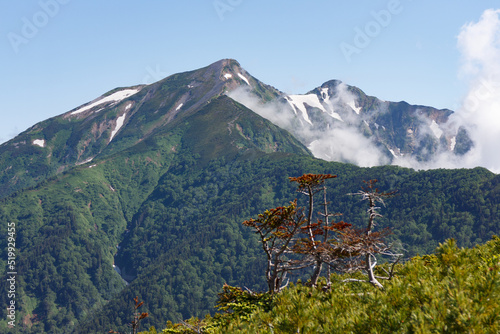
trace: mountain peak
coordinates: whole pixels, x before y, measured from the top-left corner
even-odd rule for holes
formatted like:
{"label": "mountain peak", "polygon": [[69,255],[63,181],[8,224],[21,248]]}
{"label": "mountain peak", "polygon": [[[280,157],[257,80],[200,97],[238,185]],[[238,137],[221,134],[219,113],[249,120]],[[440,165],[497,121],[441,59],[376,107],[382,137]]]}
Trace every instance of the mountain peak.
{"label": "mountain peak", "polygon": [[224,71],[226,71],[230,69],[234,71],[244,71],[241,66],[240,63],[233,59],[222,59],[215,62],[211,64],[196,71],[204,70],[209,73],[214,74],[219,76],[224,74]]}
{"label": "mountain peak", "polygon": [[219,67],[232,66],[236,66],[241,68],[241,67],[240,63],[236,60],[231,58],[224,58],[226,59],[221,59],[209,65],[209,67],[214,67],[221,66]]}
{"label": "mountain peak", "polygon": [[330,80],[326,82],[321,85],[321,88],[332,87],[336,87],[343,83],[341,80],[339,80],[333,79],[335,80]]}
{"label": "mountain peak", "polygon": [[29,164],[33,174],[19,182],[16,176],[24,166],[18,170],[10,166],[7,159],[0,167],[9,171],[5,182],[0,188],[0,195],[7,194],[20,188],[33,185],[46,178],[79,165],[134,147],[170,127],[178,124],[204,108],[212,101],[240,87],[247,88],[266,101],[278,95],[278,91],[262,83],[253,77],[234,59],[222,59],[200,69],[174,74],[152,84],[116,88],[87,103],[60,115],[39,123],[3,145],[0,151],[5,156],[25,154],[33,157]]}

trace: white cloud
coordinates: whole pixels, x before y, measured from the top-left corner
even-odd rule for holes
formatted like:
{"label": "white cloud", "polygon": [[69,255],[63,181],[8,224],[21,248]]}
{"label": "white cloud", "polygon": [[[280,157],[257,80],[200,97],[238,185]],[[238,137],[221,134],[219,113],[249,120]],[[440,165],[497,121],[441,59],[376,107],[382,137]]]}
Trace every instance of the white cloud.
{"label": "white cloud", "polygon": [[500,140],[500,10],[487,9],[482,15],[478,21],[465,24],[461,29],[457,39],[457,45],[462,57],[462,63],[458,73],[469,82],[468,92],[464,98],[462,104],[450,118],[445,128],[445,132],[449,135],[456,134],[458,127],[462,126],[466,128],[474,144],[473,148],[463,156],[458,156],[448,152],[439,152],[432,161],[420,162],[408,157],[398,157],[393,163],[398,165],[420,169],[443,168],[456,168],[463,167],[470,168],[479,166],[487,168],[495,173],[500,173],[500,156],[498,147]]}
{"label": "white cloud", "polygon": [[493,67],[497,69],[496,63],[498,63],[499,41],[500,22],[498,17],[500,10],[489,9],[484,11],[479,21],[475,23],[469,23],[463,26],[458,37],[458,46],[462,53],[464,60],[464,66],[463,70],[467,72],[477,73],[481,73],[483,69]]}
{"label": "white cloud", "polygon": [[370,139],[360,134],[358,129],[347,126],[343,126],[325,132],[317,139],[312,142],[308,147],[315,157],[330,161],[341,161],[348,162],[365,167],[370,167],[389,163],[388,159],[378,150]]}
{"label": "white cloud", "polygon": [[462,28],[458,38],[458,46],[463,58],[461,73],[470,80],[469,90],[461,106],[455,115],[453,120],[467,127],[475,146],[469,153],[465,155],[462,164],[467,167],[482,166],[487,168],[496,173],[500,173],[500,158],[498,146],[500,142],[500,19],[500,10],[489,9],[484,12],[478,22],[465,24]]}

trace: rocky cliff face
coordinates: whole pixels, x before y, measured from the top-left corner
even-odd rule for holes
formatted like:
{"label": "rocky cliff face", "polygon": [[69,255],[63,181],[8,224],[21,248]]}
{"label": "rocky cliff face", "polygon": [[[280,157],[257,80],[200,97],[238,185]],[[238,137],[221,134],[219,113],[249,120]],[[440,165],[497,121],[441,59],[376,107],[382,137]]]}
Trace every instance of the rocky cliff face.
{"label": "rocky cliff face", "polygon": [[331,80],[303,95],[287,95],[282,92],[274,102],[260,105],[254,101],[250,93],[239,92],[231,94],[233,98],[245,104],[264,116],[288,130],[303,142],[315,156],[326,160],[347,162],[368,166],[396,163],[404,159],[426,162],[445,152],[453,154],[462,154],[470,149],[470,143],[457,137],[468,137],[464,129],[453,127],[448,121],[453,111],[446,109],[438,109],[426,106],[412,105],[405,102],[389,102],[367,95],[357,87],[349,86],[337,80]]}

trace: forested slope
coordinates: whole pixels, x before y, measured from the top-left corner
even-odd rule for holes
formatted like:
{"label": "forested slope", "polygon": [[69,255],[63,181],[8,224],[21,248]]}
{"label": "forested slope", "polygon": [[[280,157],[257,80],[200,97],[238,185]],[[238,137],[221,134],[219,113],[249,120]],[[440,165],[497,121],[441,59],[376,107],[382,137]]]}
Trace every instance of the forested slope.
{"label": "forested slope", "polygon": [[[366,169],[338,163],[329,163],[311,158],[275,153],[256,159],[241,158],[231,162],[215,161],[198,174],[188,169],[183,177],[170,176],[160,181],[158,188],[143,205],[136,216],[137,225],[126,237],[117,258],[117,264],[138,276],[118,297],[107,306],[101,315],[83,327],[83,332],[98,328],[122,328],[112,317],[120,313],[122,327],[129,318],[131,301],[136,296],[145,301],[144,309],[151,314],[143,324],[158,326],[167,320],[175,321],[214,312],[216,297],[224,283],[237,286],[244,286],[257,291],[265,291],[264,269],[265,263],[261,247],[252,231],[241,225],[243,221],[269,208],[285,204],[299,196],[287,178],[309,172],[322,173],[333,172],[338,175],[329,189],[333,209],[344,214],[339,218],[358,226],[363,226],[366,216],[365,208],[359,200],[346,194],[357,191],[364,180],[379,178],[382,190],[399,189],[399,196],[387,201],[387,207],[381,210],[384,217],[379,220],[379,226],[393,228],[392,242],[401,244],[406,259],[418,253],[425,254],[449,237],[456,237],[460,246],[470,246],[480,240],[488,240],[498,229],[500,220],[491,201],[492,188],[478,197],[478,193],[465,191],[471,187],[487,188],[499,178],[483,169],[456,171],[434,171],[434,177],[446,182],[451,187],[441,189],[411,186],[424,183],[429,174],[396,167],[385,167]],[[435,207],[426,204],[435,202],[435,196],[441,200]],[[470,224],[462,220],[463,216],[470,217]],[[406,189],[412,189],[411,196],[405,196]],[[448,226],[447,233],[442,233],[444,225]],[[484,225],[490,228],[484,234]],[[459,194],[466,195],[457,201]],[[439,214],[435,220],[435,209]],[[489,215],[483,214],[489,208]]]}
{"label": "forested slope", "polygon": [[[365,207],[355,197],[346,195],[358,190],[363,180],[378,179],[382,190],[398,190],[399,195],[387,201],[387,207],[381,209],[380,227],[392,227],[393,241],[401,243],[407,257],[430,252],[437,244],[453,236],[460,246],[470,246],[477,242],[483,242],[499,231],[500,218],[498,209],[499,177],[483,169],[465,170],[442,170],[419,172],[397,167],[364,168],[338,163],[331,163],[292,153],[258,153],[249,151],[238,154],[228,161],[223,157],[205,161],[199,152],[175,156],[172,150],[182,137],[173,135],[164,137],[161,145],[144,145],[149,149],[125,157],[119,156],[84,166],[33,189],[4,200],[1,205],[2,219],[16,222],[19,229],[17,245],[21,251],[19,255],[21,313],[28,328],[33,323],[32,332],[66,332],[77,324],[82,333],[100,332],[113,328],[126,328],[132,298],[138,296],[145,301],[145,310],[151,314],[143,324],[161,327],[166,320],[178,320],[213,312],[217,294],[224,283],[259,290],[265,290],[263,275],[264,261],[254,233],[240,223],[265,209],[285,204],[299,196],[287,178],[309,172],[338,174],[329,189],[332,209],[343,214],[341,219],[358,226],[366,219]],[[133,279],[127,287],[112,268],[113,261]]]}

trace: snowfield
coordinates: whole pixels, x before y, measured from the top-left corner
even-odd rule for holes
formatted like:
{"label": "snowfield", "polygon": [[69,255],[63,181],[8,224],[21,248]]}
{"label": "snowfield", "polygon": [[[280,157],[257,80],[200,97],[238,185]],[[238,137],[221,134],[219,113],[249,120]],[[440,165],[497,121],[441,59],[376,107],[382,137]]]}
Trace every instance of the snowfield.
{"label": "snowfield", "polygon": [[110,139],[109,141],[111,142],[114,137],[120,129],[123,126],[126,115],[126,113],[117,118],[115,129],[113,130],[111,134]]}
{"label": "snowfield", "polygon": [[37,140],[33,140],[32,144],[43,148],[44,146],[45,148],[45,140],[41,139],[35,139]]}
{"label": "snowfield", "polygon": [[432,121],[430,127],[433,133],[437,139],[438,139],[442,136],[443,132],[440,128],[438,124],[433,120]]}
{"label": "snowfield", "polygon": [[98,100],[90,104],[80,108],[75,111],[74,111],[70,114],[73,115],[81,113],[90,109],[98,105],[109,102],[118,102],[135,94],[141,90],[142,89],[125,89],[120,91],[119,91]]}
{"label": "snowfield", "polygon": [[250,86],[250,84],[247,78],[241,74],[239,73],[236,74],[242,79],[242,80],[246,82],[246,84]]}

